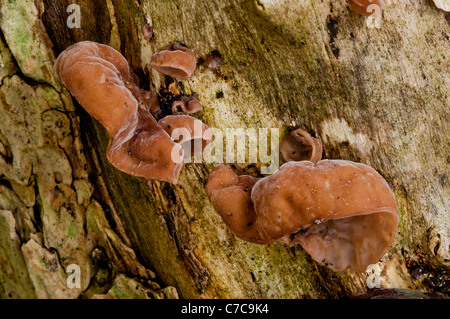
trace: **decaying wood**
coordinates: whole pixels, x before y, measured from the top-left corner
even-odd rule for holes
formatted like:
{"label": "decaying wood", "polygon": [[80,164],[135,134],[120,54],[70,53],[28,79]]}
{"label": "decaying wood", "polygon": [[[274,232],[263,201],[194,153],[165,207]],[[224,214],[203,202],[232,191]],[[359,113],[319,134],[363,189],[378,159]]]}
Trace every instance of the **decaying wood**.
{"label": "decaying wood", "polygon": [[[380,28],[369,28],[364,18],[350,11],[345,1],[244,0],[140,1],[123,0],[77,1],[81,9],[81,29],[66,26],[68,0],[7,1],[0,0],[0,297],[13,298],[177,298],[235,298],[338,298],[359,295],[373,288],[402,288],[449,294],[450,249],[449,186],[449,55],[450,17],[432,1],[383,1],[383,15]],[[400,215],[399,231],[393,246],[382,260],[362,274],[348,272],[336,273],[315,263],[300,247],[288,248],[282,244],[256,245],[238,240],[227,230],[209,202],[204,187],[213,164],[188,164],[183,168],[178,185],[132,177],[115,170],[104,157],[108,139],[105,130],[80,107],[56,77],[52,67],[56,56],[71,44],[83,39],[108,44],[122,52],[140,78],[143,88],[158,91],[166,85],[164,77],[148,66],[152,53],[175,40],[193,49],[200,61],[215,49],[222,56],[224,64],[212,70],[200,62],[191,80],[178,83],[184,94],[196,92],[204,109],[196,115],[211,127],[279,128],[283,137],[290,127],[303,127],[323,141],[325,158],[340,158],[370,164],[385,177],[395,193]],[[67,267],[75,263],[81,267],[81,288],[69,288]],[[258,174],[260,164],[235,164],[238,173]],[[143,27],[147,23],[154,35],[149,42]]]}

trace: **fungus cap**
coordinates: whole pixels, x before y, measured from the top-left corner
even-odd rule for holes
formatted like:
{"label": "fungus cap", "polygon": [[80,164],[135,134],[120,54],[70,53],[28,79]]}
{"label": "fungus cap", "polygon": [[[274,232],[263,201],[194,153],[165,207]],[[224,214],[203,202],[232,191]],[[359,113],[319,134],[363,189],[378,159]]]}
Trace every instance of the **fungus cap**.
{"label": "fungus cap", "polygon": [[107,150],[107,158],[116,168],[131,175],[166,181],[176,185],[183,163],[183,150],[180,145],[176,144],[162,127],[158,124],[151,114],[139,109],[139,120],[132,137],[124,143],[118,143],[113,140],[111,140]]}
{"label": "fungus cap", "polygon": [[256,230],[253,226],[256,216],[250,196],[254,185],[259,179],[248,175],[237,176],[228,166],[218,164],[210,174],[206,187],[207,193],[215,209],[232,232],[239,238],[250,242],[265,243],[260,240]]}
{"label": "fungus cap", "polygon": [[196,67],[197,62],[194,54],[191,50],[176,42],[173,42],[168,46],[157,52],[153,55],[150,62],[150,66],[162,73],[175,78],[183,80],[187,80],[190,78]]}
{"label": "fungus cap", "polygon": [[125,87],[125,82],[134,83],[135,79],[126,60],[119,52],[108,46],[88,41],[83,41],[75,44],[63,51],[58,57],[55,64],[55,70],[58,76],[66,87],[87,112],[101,123],[112,137],[115,136],[126,128],[135,126],[138,120],[137,113],[138,104],[133,92]]}
{"label": "fungus cap", "polygon": [[216,50],[215,50],[208,54],[204,63],[208,68],[217,68],[221,66],[222,66],[223,62],[224,62],[222,57],[220,53]]}
{"label": "fungus cap", "polygon": [[150,96],[144,96],[143,92],[138,85],[138,78],[132,71],[125,58],[116,50],[106,45],[88,41],[83,41],[72,45],[60,54],[55,64],[55,71],[63,83],[86,111],[103,125],[110,135],[110,139],[107,151],[107,157],[111,164],[121,171],[133,175],[176,183],[183,163],[173,162],[173,155],[167,150],[178,149],[178,153],[174,152],[178,157],[184,157],[181,147],[173,142],[170,137],[158,124],[149,111],[152,104],[157,102]]}
{"label": "fungus cap", "polygon": [[282,142],[280,146],[280,151],[282,155],[286,161],[297,161],[308,160],[314,163],[316,163],[321,159],[322,155],[322,144],[319,139],[314,138],[306,131],[302,129],[296,129],[289,134]]}
{"label": "fungus cap", "polygon": [[394,195],[384,179],[372,168],[364,164],[341,160],[323,160],[315,164],[308,161],[286,163],[274,174],[260,180],[254,185],[251,197],[257,216],[255,225],[264,241],[269,242],[277,240],[289,245],[300,244],[319,264],[324,264],[337,271],[348,269],[360,272],[365,270],[368,265],[377,262],[385,253],[392,243],[397,230],[398,217]]}
{"label": "fungus cap", "polygon": [[184,96],[180,99],[182,100],[177,100],[172,103],[172,113],[177,113],[192,114],[198,112],[202,110],[202,106],[200,102],[198,100],[195,93],[195,95],[191,96]]}

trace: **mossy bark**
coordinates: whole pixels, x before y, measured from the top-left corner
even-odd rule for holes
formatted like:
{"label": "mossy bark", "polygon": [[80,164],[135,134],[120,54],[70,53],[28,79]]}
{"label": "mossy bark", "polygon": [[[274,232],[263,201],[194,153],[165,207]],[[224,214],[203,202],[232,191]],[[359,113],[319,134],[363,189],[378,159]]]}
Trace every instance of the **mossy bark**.
{"label": "mossy bark", "polygon": [[[123,0],[75,1],[81,7],[81,29],[66,26],[68,0],[0,0],[0,263],[0,296],[14,298],[139,298],[213,298],[340,298],[361,294],[374,287],[449,292],[450,249],[449,188],[449,80],[448,76],[449,16],[428,0],[385,2],[380,28],[369,28],[364,18],[350,11],[345,1],[297,1]],[[204,109],[196,116],[212,127],[279,128],[283,137],[289,127],[304,127],[323,141],[325,157],[352,160],[371,165],[385,177],[395,193],[400,215],[399,232],[392,247],[383,259],[363,274],[336,273],[315,263],[300,247],[288,248],[282,244],[254,245],[235,238],[226,228],[208,200],[204,187],[214,164],[189,164],[184,167],[177,185],[133,177],[117,171],[106,160],[105,153],[109,137],[103,127],[82,109],[58,80],[53,70],[54,58],[72,43],[89,40],[111,45],[124,54],[139,77],[143,88],[159,91],[165,84],[164,76],[148,67],[152,53],[173,41],[178,41],[192,48],[199,59],[216,49],[226,62],[218,69],[210,69],[200,63],[191,79],[178,83],[186,94],[197,92]],[[72,264],[80,265],[81,288],[67,287],[67,267]],[[261,163],[235,165],[238,172],[256,174]],[[151,41],[145,40],[142,29],[143,24],[150,24],[155,34]]]}

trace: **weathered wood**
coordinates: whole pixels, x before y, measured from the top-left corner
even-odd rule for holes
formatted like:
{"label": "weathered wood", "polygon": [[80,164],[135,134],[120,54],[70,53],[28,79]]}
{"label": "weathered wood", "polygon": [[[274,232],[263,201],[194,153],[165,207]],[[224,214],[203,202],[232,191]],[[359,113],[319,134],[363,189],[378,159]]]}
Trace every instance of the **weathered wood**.
{"label": "weathered wood", "polygon": [[[384,1],[381,28],[368,28],[364,18],[348,10],[346,1],[240,0],[144,1],[118,0],[80,1],[82,24],[81,29],[69,29],[65,24],[67,1],[44,0],[32,2],[2,0],[0,6],[1,53],[0,120],[0,225],[1,229],[0,260],[9,270],[0,273],[0,297],[175,297],[172,287],[155,293],[160,288],[151,283],[155,276],[166,286],[174,286],[181,297],[314,298],[337,298],[361,294],[374,287],[411,289],[449,293],[448,274],[450,267],[449,170],[449,68],[448,61],[450,26],[448,14],[437,8],[432,1]],[[192,48],[199,59],[216,49],[226,61],[219,69],[210,69],[200,63],[191,80],[179,82],[185,93],[197,92],[204,109],[196,116],[211,127],[222,129],[229,127],[280,128],[283,137],[289,126],[305,128],[323,141],[325,158],[342,158],[371,165],[385,177],[395,193],[400,215],[399,231],[393,246],[385,257],[364,274],[336,273],[315,263],[300,247],[290,248],[278,243],[264,246],[247,243],[236,238],[226,229],[207,198],[204,187],[213,164],[188,164],[183,168],[178,185],[132,177],[115,170],[105,158],[108,137],[106,131],[73,100],[56,77],[52,68],[55,57],[69,45],[82,40],[92,40],[111,45],[123,53],[141,79],[142,87],[158,90],[165,85],[163,76],[148,66],[152,53],[173,41],[178,41]],[[72,263],[80,265],[83,274],[81,289],[67,289],[65,268]],[[238,164],[235,169],[240,173],[258,174],[259,165]],[[142,25],[151,24],[155,37],[149,42],[144,37]]]}

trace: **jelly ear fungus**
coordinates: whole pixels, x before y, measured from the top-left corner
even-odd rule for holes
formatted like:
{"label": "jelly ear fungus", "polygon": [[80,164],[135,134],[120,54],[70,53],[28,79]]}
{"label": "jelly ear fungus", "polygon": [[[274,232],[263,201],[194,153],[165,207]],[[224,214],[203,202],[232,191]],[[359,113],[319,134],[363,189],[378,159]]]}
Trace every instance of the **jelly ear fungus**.
{"label": "jelly ear fungus", "polygon": [[315,261],[336,271],[350,270],[358,272],[364,271],[368,265],[375,263],[384,255],[393,242],[397,229],[398,219],[397,208],[394,196],[384,178],[372,168],[364,164],[341,160],[319,160],[318,153],[322,146],[304,130],[295,130],[285,143],[287,154],[292,154],[291,150],[301,150],[302,156],[293,159],[308,158],[304,160],[293,160],[287,156],[289,161],[272,175],[260,179],[249,176],[238,176],[229,168],[223,165],[217,166],[210,175],[207,185],[207,192],[213,206],[233,233],[241,239],[258,244],[267,244],[278,241],[290,246],[300,244],[311,256]]}
{"label": "jelly ear fungus", "polygon": [[[136,176],[165,181],[176,184],[183,164],[184,151],[182,146],[172,139],[169,131],[158,123],[152,114],[158,111],[159,105],[156,93],[140,90],[138,77],[134,74],[125,58],[117,51],[109,46],[89,41],[76,43],[61,53],[55,62],[55,71],[63,83],[84,109],[104,126],[110,136],[110,140],[107,150],[107,158],[112,165],[123,172]],[[167,53],[156,55],[154,63],[161,66],[164,70],[174,69],[188,60],[188,67],[183,67],[173,75],[189,77],[195,67],[192,62],[193,52],[177,44],[173,44],[166,49]],[[187,130],[195,119],[180,118],[177,122],[178,126],[185,125]],[[204,132],[206,126],[197,119]]]}

